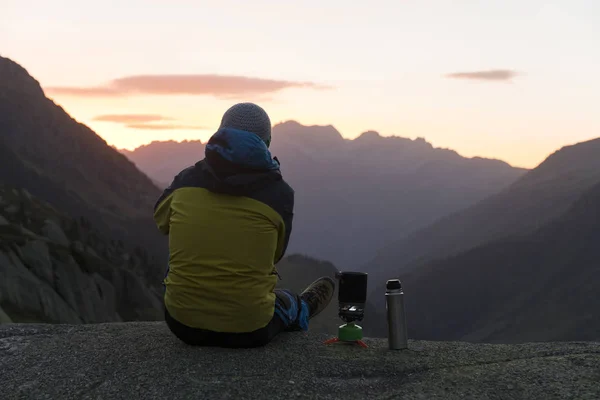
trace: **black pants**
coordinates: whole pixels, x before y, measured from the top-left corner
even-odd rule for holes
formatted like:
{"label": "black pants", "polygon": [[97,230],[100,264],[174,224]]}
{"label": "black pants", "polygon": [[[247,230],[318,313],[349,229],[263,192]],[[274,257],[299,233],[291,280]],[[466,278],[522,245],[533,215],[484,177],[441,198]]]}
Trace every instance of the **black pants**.
{"label": "black pants", "polygon": [[[243,348],[258,347],[266,345],[279,333],[285,331],[292,331],[300,329],[297,323],[292,323],[293,320],[297,320],[300,316],[299,310],[300,306],[292,306],[291,298],[295,298],[298,304],[300,304],[300,300],[296,294],[286,290],[276,290],[276,312],[269,323],[264,327],[251,332],[237,333],[233,333],[217,332],[190,327],[183,324],[176,320],[170,315],[165,306],[165,320],[169,328],[174,335],[188,345],[201,346],[213,346],[233,348]],[[292,310],[296,310],[294,315],[287,314]],[[282,317],[287,317],[285,321]]]}

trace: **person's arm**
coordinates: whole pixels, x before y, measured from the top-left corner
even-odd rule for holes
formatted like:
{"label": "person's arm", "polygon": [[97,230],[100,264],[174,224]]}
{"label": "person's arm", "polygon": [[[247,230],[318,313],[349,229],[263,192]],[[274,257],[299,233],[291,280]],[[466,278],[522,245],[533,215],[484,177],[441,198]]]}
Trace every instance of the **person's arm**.
{"label": "person's arm", "polygon": [[284,257],[287,250],[292,230],[294,211],[294,191],[290,188],[285,199],[285,203],[282,208],[282,217],[284,224],[284,229],[282,237],[280,239],[280,244],[278,247],[278,251],[275,258],[275,265]]}
{"label": "person's arm", "polygon": [[160,232],[165,235],[169,235],[170,225],[170,218],[171,214],[170,207],[172,196],[172,191],[169,192],[169,187],[163,193],[155,205],[154,210],[154,220]]}
{"label": "person's arm", "polygon": [[171,210],[171,201],[174,191],[181,186],[182,177],[187,170],[182,170],[179,174],[175,176],[172,182],[163,192],[156,202],[154,208],[154,220],[160,232],[165,235],[169,235]]}

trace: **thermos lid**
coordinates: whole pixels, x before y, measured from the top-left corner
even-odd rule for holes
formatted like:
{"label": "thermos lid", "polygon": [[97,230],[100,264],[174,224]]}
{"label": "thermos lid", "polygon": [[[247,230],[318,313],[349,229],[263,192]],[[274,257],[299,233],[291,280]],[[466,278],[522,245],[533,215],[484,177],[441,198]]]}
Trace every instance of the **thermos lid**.
{"label": "thermos lid", "polygon": [[402,289],[400,280],[396,279],[391,279],[386,282],[386,289],[389,290],[393,290]]}

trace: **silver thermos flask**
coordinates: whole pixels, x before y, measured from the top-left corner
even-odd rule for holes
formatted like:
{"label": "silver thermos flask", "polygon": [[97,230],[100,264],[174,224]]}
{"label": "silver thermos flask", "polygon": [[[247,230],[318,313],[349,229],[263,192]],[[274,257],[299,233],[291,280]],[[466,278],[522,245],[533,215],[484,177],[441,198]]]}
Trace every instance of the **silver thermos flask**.
{"label": "silver thermos flask", "polygon": [[389,348],[395,350],[408,349],[408,339],[404,305],[404,295],[400,280],[396,279],[391,279],[386,282],[386,304],[387,312],[388,334],[388,340]]}

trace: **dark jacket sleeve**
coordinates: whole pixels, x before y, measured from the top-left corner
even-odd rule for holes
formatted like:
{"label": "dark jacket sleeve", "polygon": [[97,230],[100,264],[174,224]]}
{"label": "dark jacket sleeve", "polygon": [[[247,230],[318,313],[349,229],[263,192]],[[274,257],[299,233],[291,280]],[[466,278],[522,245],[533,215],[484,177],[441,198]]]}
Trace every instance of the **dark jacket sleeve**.
{"label": "dark jacket sleeve", "polygon": [[188,176],[193,166],[182,171],[175,176],[171,184],[165,189],[156,202],[154,208],[154,219],[160,232],[166,235],[169,233],[169,227],[171,212],[170,205],[173,192],[178,188],[183,186],[186,174]]}
{"label": "dark jacket sleeve", "polygon": [[283,240],[283,244],[281,252],[278,255],[275,260],[275,264],[277,263],[285,256],[288,246],[292,230],[294,213],[294,208],[295,194],[292,188],[286,184],[286,188],[283,205],[281,209],[282,218],[284,222],[285,228],[285,234]]}

